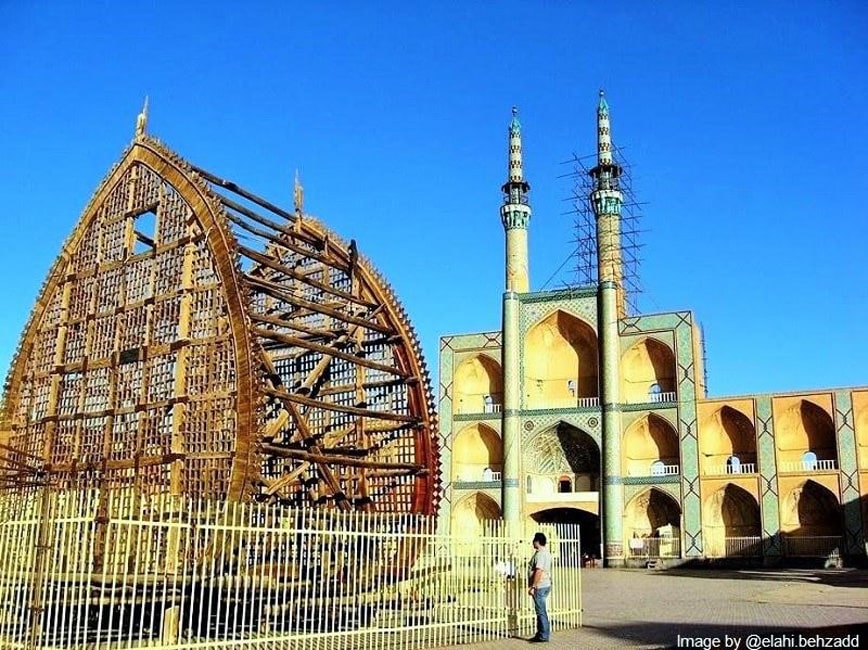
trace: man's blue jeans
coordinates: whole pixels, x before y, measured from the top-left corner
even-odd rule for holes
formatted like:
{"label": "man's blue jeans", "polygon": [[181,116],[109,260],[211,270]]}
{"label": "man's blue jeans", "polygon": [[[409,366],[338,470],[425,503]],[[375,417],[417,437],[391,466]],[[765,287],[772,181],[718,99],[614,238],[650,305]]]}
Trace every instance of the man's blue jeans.
{"label": "man's blue jeans", "polygon": [[548,640],[551,633],[551,629],[546,606],[546,599],[551,591],[551,587],[542,587],[536,589],[533,594],[533,598],[537,627],[536,636],[541,639]]}

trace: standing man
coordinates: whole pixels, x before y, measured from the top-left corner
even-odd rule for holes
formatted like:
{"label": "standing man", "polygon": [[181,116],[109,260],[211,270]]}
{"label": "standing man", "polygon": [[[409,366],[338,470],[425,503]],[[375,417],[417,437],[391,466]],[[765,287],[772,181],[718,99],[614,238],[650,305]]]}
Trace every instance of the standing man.
{"label": "standing man", "polygon": [[546,600],[551,590],[551,576],[552,558],[546,546],[547,542],[546,536],[542,532],[537,532],[532,541],[535,551],[529,563],[528,593],[532,595],[536,617],[536,635],[529,640],[533,642],[549,642],[551,629],[546,607]]}

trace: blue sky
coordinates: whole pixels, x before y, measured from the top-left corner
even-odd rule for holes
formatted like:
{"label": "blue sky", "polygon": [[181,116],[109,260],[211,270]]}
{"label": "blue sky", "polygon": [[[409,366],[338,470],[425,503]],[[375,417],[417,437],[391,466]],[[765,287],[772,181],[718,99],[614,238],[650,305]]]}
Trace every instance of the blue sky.
{"label": "blue sky", "polygon": [[[390,279],[421,336],[429,364],[436,372],[439,335],[499,328],[503,270],[503,234],[498,212],[506,167],[506,131],[512,104],[519,105],[533,209],[530,237],[532,287],[538,289],[574,250],[572,218],[564,214],[571,189],[562,160],[594,151],[597,88],[607,89],[614,139],[634,166],[634,189],[644,203],[641,311],[693,309],[706,331],[710,393],[717,395],[868,384],[868,272],[865,267],[868,182],[868,6],[863,2],[616,3],[552,2],[336,2],[244,3],[0,2],[0,224],[6,245],[1,259],[0,366],[5,373],[47,270],[99,182],[130,141],[143,96],[150,95],[150,131],[186,158],[282,205],[291,205],[293,171],[300,168],[308,210],[358,245]],[[564,271],[549,287],[572,278]]]}

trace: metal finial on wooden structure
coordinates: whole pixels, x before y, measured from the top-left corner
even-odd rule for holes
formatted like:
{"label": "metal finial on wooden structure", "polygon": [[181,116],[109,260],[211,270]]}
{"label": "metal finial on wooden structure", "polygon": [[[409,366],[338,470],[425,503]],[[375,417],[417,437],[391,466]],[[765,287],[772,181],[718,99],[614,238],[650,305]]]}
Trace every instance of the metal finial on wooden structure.
{"label": "metal finial on wooden structure", "polygon": [[304,190],[299,178],[299,173],[297,168],[295,174],[293,195],[294,203],[294,209],[297,215],[302,215],[304,209],[303,205],[304,201]]}
{"label": "metal finial on wooden structure", "polygon": [[146,94],[142,110],[138,115],[136,124],[135,137],[138,138],[142,137],[146,132],[147,128],[148,114],[148,97]]}

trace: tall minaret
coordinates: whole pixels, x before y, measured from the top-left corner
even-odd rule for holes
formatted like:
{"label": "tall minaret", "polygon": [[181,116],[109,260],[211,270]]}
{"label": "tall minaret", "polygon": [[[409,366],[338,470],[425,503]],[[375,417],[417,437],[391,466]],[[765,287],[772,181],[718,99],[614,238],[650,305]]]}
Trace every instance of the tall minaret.
{"label": "tall minaret", "polygon": [[512,108],[513,115],[509,128],[509,157],[508,180],[502,187],[504,199],[500,212],[506,235],[506,284],[503,299],[503,339],[502,358],[504,395],[502,429],[503,452],[502,509],[508,532],[514,537],[521,535],[521,494],[520,490],[521,442],[520,412],[521,404],[520,349],[520,305],[518,294],[529,292],[527,229],[531,214],[527,196],[530,186],[524,179],[522,158],[521,127],[517,117],[517,107]]}
{"label": "tall minaret", "polygon": [[620,216],[622,200],[619,184],[621,169],[613,160],[608,106],[601,90],[597,118],[598,145],[597,150],[597,165],[590,172],[594,184],[590,199],[596,217],[599,290],[598,294],[599,330],[601,367],[600,378],[602,414],[603,508],[603,528],[604,554],[607,566],[623,565],[624,559],[622,522],[624,503],[620,458],[621,454],[620,363],[619,318],[624,315],[621,285]]}
{"label": "tall minaret", "polygon": [[521,293],[527,292],[529,288],[527,230],[531,214],[527,193],[531,190],[523,175],[521,128],[517,115],[518,108],[513,106],[512,112],[513,116],[508,130],[509,138],[509,153],[508,180],[502,187],[504,199],[501,209],[501,219],[506,232],[506,290]]}

